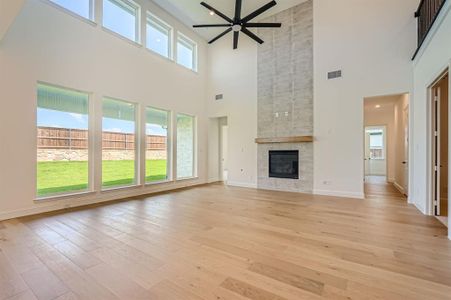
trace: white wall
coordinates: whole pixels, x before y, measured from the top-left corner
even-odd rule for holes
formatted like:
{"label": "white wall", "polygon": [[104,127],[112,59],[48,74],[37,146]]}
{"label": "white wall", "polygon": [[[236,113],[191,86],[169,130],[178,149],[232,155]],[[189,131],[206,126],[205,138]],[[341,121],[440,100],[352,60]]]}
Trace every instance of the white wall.
{"label": "white wall", "polygon": [[[428,162],[430,157],[428,132],[430,128],[428,118],[429,88],[434,81],[444,70],[450,66],[451,60],[451,2],[447,1],[422,50],[417,56],[414,62],[414,95],[413,102],[414,110],[413,119],[416,121],[412,123],[413,129],[412,135],[414,146],[412,163],[413,161],[414,175],[411,182],[412,188],[412,200],[419,209],[427,214],[432,214],[432,208],[430,200],[428,176],[429,172]],[[451,239],[451,230],[449,236]],[[449,216],[451,213],[451,207],[450,209]]]}
{"label": "white wall", "polygon": [[[240,39],[239,49],[234,51],[230,34],[209,47],[209,57],[208,61],[209,79],[207,97],[208,117],[219,117],[226,116],[228,121],[228,184],[252,187],[256,187],[257,181],[257,147],[254,141],[257,136],[257,47],[255,43],[244,36]],[[224,94],[224,99],[219,101],[214,100],[216,94]]]}
{"label": "white wall", "polygon": [[[406,145],[405,138],[406,140],[406,134],[409,135],[408,130],[406,131],[406,127],[408,128],[409,122],[404,113],[405,110],[409,111],[409,95],[404,93],[395,105],[395,164],[394,185],[404,194],[408,194],[408,182],[409,178],[406,175],[405,167],[407,167],[402,163],[405,161],[409,161],[408,152],[409,154],[409,149],[405,149]],[[408,135],[407,138],[409,139]]]}
{"label": "white wall", "polygon": [[[362,132],[363,122],[363,97],[399,94],[411,91],[413,87],[412,80],[412,64],[410,60],[416,45],[416,27],[413,15],[418,5],[418,0],[395,1],[391,0],[340,0],[316,0],[314,4],[314,85],[315,123],[314,170],[315,193],[356,197],[363,197],[363,136]],[[342,69],[344,78],[333,80],[327,80],[327,72]]]}
{"label": "white wall", "polygon": [[[199,43],[199,72],[195,73],[155,54],[142,47],[118,37],[106,31],[100,26],[79,19],[43,1],[29,0],[26,4],[0,45],[0,84],[2,108],[0,112],[0,142],[0,219],[15,216],[133,195],[205,182],[207,175],[206,165],[207,161],[207,123],[205,105],[206,79],[206,43],[195,35],[192,31],[170,17],[149,1],[145,0],[137,1],[143,4],[143,16],[147,7]],[[96,118],[95,131],[97,139],[94,160],[97,168],[100,168],[101,100],[104,95],[140,103],[141,108],[148,105],[199,116],[198,121],[198,169],[199,179],[148,187],[138,187],[114,192],[96,193],[77,198],[69,198],[61,201],[35,202],[36,144],[36,81],[41,81],[90,92],[96,108],[94,113]]]}

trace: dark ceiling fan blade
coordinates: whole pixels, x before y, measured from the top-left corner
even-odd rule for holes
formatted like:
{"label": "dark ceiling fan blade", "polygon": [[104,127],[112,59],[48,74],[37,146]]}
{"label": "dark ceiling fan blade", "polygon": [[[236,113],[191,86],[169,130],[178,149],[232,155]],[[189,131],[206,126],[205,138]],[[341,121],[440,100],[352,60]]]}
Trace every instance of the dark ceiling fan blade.
{"label": "dark ceiling fan blade", "polygon": [[273,0],[259,9],[242,19],[242,23],[246,23],[268,10],[278,4],[277,3],[277,2]]}
{"label": "dark ceiling fan blade", "polygon": [[235,13],[235,21],[236,21],[240,20],[241,16],[242,2],[242,0],[236,0]]}
{"label": "dark ceiling fan blade", "polygon": [[215,27],[229,27],[232,25],[230,24],[207,24],[203,25],[193,25],[193,28],[198,28]]}
{"label": "dark ceiling fan blade", "polygon": [[238,47],[239,35],[239,31],[235,31],[234,33],[233,42],[233,49],[237,49]]}
{"label": "dark ceiling fan blade", "polygon": [[205,2],[201,2],[201,5],[205,7],[209,10],[212,11],[217,15],[225,20],[230,23],[233,23],[233,20],[228,17],[219,11],[212,7],[206,3]]}
{"label": "dark ceiling fan blade", "polygon": [[216,37],[210,41],[209,40],[209,44],[211,44],[218,40],[219,39],[227,34],[232,31],[232,28],[228,28],[228,29]]}
{"label": "dark ceiling fan blade", "polygon": [[280,23],[247,23],[243,26],[246,26],[248,28],[279,28],[283,25]]}
{"label": "dark ceiling fan blade", "polygon": [[260,44],[262,44],[265,42],[257,36],[246,28],[244,27],[240,30],[245,34],[249,36],[249,37],[253,39]]}

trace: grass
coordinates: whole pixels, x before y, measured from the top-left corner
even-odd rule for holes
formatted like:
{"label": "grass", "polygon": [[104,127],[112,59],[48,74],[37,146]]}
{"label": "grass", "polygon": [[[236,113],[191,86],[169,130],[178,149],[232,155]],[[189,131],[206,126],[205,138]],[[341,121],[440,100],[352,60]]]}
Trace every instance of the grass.
{"label": "grass", "polygon": [[[39,197],[55,194],[82,191],[88,189],[88,163],[83,161],[65,162],[38,162],[37,169],[37,189]],[[102,184],[104,188],[109,188],[119,186],[132,185],[135,181],[134,177],[135,171],[134,161],[103,161],[102,166]],[[146,182],[152,182],[166,180],[166,160],[146,160]]]}

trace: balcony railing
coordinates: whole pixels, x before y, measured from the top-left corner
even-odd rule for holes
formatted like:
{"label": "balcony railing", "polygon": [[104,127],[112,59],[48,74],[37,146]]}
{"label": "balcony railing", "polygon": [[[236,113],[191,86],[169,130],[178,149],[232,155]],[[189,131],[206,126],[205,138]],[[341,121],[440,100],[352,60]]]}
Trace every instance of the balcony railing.
{"label": "balcony railing", "polygon": [[422,0],[415,14],[416,19],[417,17],[418,31],[418,47],[413,57],[413,59],[415,58],[420,49],[429,33],[446,1],[448,0]]}

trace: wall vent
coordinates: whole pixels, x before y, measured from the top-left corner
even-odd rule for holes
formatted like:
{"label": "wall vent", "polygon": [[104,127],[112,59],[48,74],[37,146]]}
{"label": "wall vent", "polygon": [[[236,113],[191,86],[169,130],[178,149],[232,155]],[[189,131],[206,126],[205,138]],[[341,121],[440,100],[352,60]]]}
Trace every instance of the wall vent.
{"label": "wall vent", "polygon": [[223,100],[224,96],[223,94],[219,94],[215,96],[215,100]]}
{"label": "wall vent", "polygon": [[340,70],[336,71],[333,71],[328,73],[328,78],[329,80],[339,78],[343,77],[342,76],[342,71]]}

